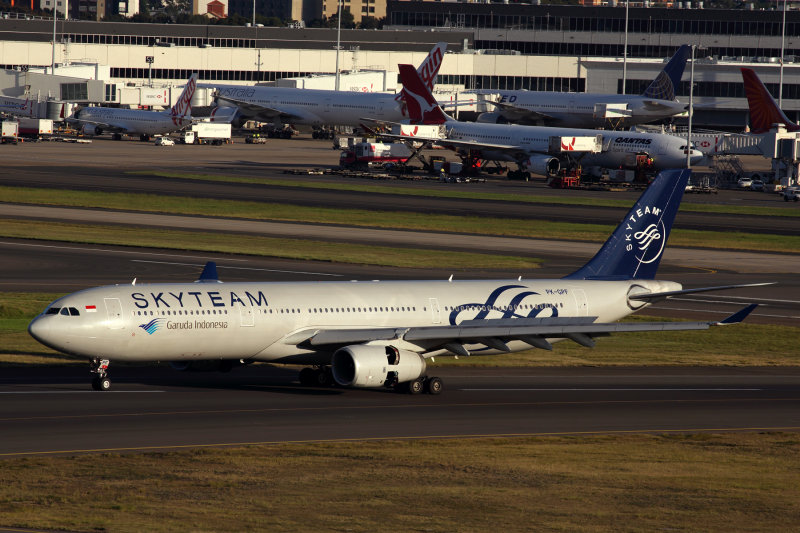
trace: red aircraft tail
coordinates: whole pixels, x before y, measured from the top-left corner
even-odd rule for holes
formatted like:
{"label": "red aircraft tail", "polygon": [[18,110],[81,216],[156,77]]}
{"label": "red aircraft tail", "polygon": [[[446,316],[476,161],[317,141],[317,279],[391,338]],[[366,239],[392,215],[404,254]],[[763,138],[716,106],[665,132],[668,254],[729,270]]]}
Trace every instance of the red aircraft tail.
{"label": "red aircraft tail", "polygon": [[774,124],[781,123],[785,125],[788,131],[800,131],[800,126],[792,122],[781,110],[769,92],[753,70],[748,68],[741,68],[744,85],[749,107],[751,127],[751,132],[758,134],[766,132],[773,128]]}
{"label": "red aircraft tail", "polygon": [[405,99],[410,119],[412,124],[443,124],[450,119],[442,110],[434,98],[431,92],[421,78],[417,71],[413,66],[400,64],[399,66],[400,79],[404,89]]}

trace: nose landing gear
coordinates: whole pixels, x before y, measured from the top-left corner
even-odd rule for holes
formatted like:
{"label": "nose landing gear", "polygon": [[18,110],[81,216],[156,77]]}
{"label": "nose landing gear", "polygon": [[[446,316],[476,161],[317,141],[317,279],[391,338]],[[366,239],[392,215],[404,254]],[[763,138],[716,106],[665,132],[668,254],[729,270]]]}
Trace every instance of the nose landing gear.
{"label": "nose landing gear", "polygon": [[94,358],[90,363],[90,373],[94,374],[92,381],[92,388],[97,391],[108,391],[111,387],[111,382],[107,370],[110,362],[106,359],[102,359]]}

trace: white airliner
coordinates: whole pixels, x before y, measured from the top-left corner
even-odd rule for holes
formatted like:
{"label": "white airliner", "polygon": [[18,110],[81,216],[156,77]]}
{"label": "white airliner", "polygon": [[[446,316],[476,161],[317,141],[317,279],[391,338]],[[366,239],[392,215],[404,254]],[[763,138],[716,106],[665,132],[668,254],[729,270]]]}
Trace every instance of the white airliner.
{"label": "white airliner", "polygon": [[535,348],[550,350],[556,341],[569,340],[590,348],[595,337],[617,332],[706,329],[711,326],[739,322],[756,307],[751,305],[720,322],[616,322],[651,303],[677,295],[753,285],[683,289],[679,283],[654,279],[675,216],[691,170],[663,171],[643,194],[593,259],[575,272],[561,279],[537,280],[510,279],[466,281],[267,282],[219,283],[215,263],[208,263],[197,283],[131,284],[90,288],[57,299],[29,324],[30,335],[52,349],[90,359],[95,390],[110,389],[109,361],[172,361],[184,366],[191,362],[214,361],[227,365],[257,361],[312,365],[299,373],[302,384],[327,384],[333,381],[342,386],[382,388],[438,394],[444,386],[439,378],[426,376],[426,360],[438,355],[488,355]]}
{"label": "white airliner", "polygon": [[[652,168],[659,170],[686,166],[686,140],[667,134],[624,131],[602,131],[587,129],[459,122],[446,115],[411,65],[398,65],[411,124],[445,125],[446,138],[415,138],[459,149],[480,152],[482,159],[517,162],[521,173],[528,171],[543,175],[554,175],[564,163],[569,166],[579,163],[584,167],[595,166],[612,169],[635,167],[636,154],[645,154],[653,160]],[[551,138],[572,139],[573,144],[576,137],[598,137],[602,137],[601,152],[569,152],[569,143],[561,144],[557,151],[552,150]],[[702,152],[691,147],[690,162],[695,165],[704,159]],[[408,137],[396,136],[404,140]]]}
{"label": "white airliner", "polygon": [[485,123],[513,123],[533,125],[586,128],[604,127],[627,128],[634,125],[665,119],[686,111],[687,105],[676,100],[676,90],[679,86],[690,51],[689,45],[682,45],[664,68],[641,95],[631,95],[514,90],[478,91],[490,94],[499,94],[499,98],[491,103],[497,107],[496,111],[479,115],[477,121]]}
{"label": "white airliner", "polygon": [[68,120],[82,123],[84,133],[88,135],[101,135],[105,133],[113,133],[115,139],[119,140],[122,134],[139,134],[142,141],[148,141],[152,135],[161,135],[180,130],[192,124],[194,120],[191,115],[191,101],[196,88],[197,74],[193,74],[187,82],[175,105],[168,111],[154,111],[101,107],[86,107],[79,110]]}
{"label": "white airliner", "polygon": [[35,102],[27,98],[17,98],[5,96],[0,96],[0,112],[22,117],[33,117],[33,107]]}
{"label": "white airliner", "polygon": [[[314,126],[329,125],[358,126],[366,120],[398,122],[406,118],[402,94],[377,93],[256,86],[251,87],[233,86],[224,86],[216,84],[216,101],[221,104],[238,106],[242,117],[278,124],[310,125]],[[447,43],[441,42],[436,44],[419,68],[418,73],[431,91],[443,59]]]}

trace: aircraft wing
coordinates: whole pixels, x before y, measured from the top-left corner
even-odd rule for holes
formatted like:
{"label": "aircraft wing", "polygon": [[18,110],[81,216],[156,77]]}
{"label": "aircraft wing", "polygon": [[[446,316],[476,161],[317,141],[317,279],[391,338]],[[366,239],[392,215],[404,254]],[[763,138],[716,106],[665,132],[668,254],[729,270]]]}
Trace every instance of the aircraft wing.
{"label": "aircraft wing", "polygon": [[245,116],[259,118],[266,122],[271,122],[278,118],[283,122],[290,122],[305,118],[292,113],[288,113],[280,109],[264,106],[250,102],[226,96],[216,96],[218,102],[238,107]]}
{"label": "aircraft wing", "polygon": [[435,137],[405,136],[390,134],[386,134],[380,133],[380,137],[390,138],[403,141],[414,141],[435,143],[435,144],[460,148],[479,149],[489,149],[507,151],[517,153],[523,150],[520,146],[513,145],[493,144],[467,140],[459,140],[446,137],[441,138]]}
{"label": "aircraft wing", "polygon": [[86,119],[76,118],[68,118],[67,121],[80,123],[83,125],[92,125],[101,127],[107,132],[113,132],[126,133],[128,132],[128,128],[118,125],[112,124],[105,122]]}
{"label": "aircraft wing", "polygon": [[691,322],[633,322],[601,323],[595,322],[597,317],[566,317],[471,320],[452,326],[439,326],[353,329],[308,329],[293,334],[283,340],[284,345],[307,345],[311,347],[328,346],[332,348],[375,341],[403,341],[419,347],[419,351],[428,353],[440,350],[447,350],[460,355],[470,355],[464,344],[482,344],[490,348],[509,352],[506,342],[518,340],[542,349],[552,349],[548,339],[565,338],[587,347],[595,346],[593,337],[625,332],[705,330],[713,326],[739,323],[756,308],[758,304],[751,304],[721,321]]}
{"label": "aircraft wing", "polygon": [[545,123],[555,121],[554,117],[548,114],[534,111],[510,104],[490,101],[486,101],[499,109],[505,118],[513,122],[541,122]]}

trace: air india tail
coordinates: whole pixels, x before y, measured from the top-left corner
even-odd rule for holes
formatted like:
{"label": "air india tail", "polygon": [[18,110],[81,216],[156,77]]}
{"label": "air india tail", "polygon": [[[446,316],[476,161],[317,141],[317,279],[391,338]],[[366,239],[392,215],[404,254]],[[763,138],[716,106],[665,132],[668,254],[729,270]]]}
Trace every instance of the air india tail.
{"label": "air india tail", "polygon": [[777,104],[772,96],[753,70],[748,68],[741,68],[745,91],[749,107],[751,132],[758,134],[767,132],[779,123],[784,124],[788,131],[800,131],[800,126],[789,120]]}
{"label": "air india tail", "polygon": [[417,71],[412,65],[398,65],[405,100],[408,110],[409,118],[412,124],[445,124],[450,119],[442,110],[434,98],[429,88],[422,79]]}
{"label": "air india tail", "polygon": [[198,76],[198,74],[194,72],[187,82],[175,105],[170,109],[170,114],[174,119],[191,119],[191,101],[195,93]]}

